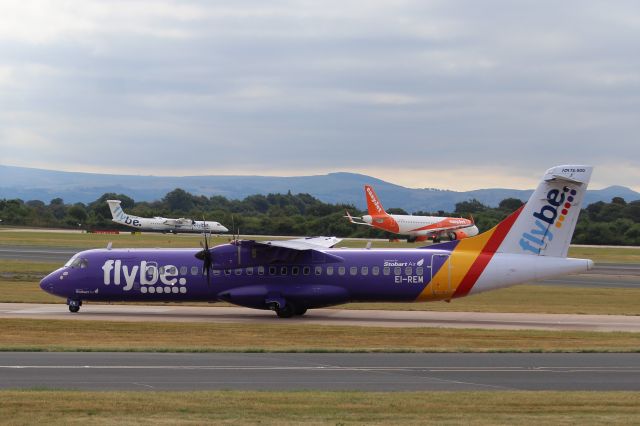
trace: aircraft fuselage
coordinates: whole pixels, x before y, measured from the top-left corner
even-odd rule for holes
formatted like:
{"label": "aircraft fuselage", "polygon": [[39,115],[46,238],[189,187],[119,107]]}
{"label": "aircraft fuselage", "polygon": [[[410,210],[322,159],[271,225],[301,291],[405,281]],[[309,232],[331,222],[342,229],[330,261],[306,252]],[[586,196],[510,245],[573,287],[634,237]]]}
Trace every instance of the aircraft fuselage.
{"label": "aircraft fuselage", "polygon": [[[286,303],[313,308],[352,302],[406,302],[450,299],[467,295],[471,288],[464,288],[465,279],[477,259],[477,254],[454,250],[458,241],[441,244],[439,249],[330,249],[311,253],[306,257],[273,263],[257,254],[249,247],[226,244],[212,248],[215,261],[208,280],[202,269],[203,262],[195,257],[199,250],[189,249],[102,249],[85,251],[77,254],[66,266],[55,271],[41,281],[41,287],[47,292],[73,300],[98,301],[225,301],[244,306],[268,310],[273,302]],[[590,261],[579,259],[555,258],[496,253],[492,256],[498,268],[487,268],[479,273],[472,285],[482,283],[475,291],[482,291],[565,273],[586,271],[590,266]],[[511,268],[508,275],[503,268],[507,265]]]}

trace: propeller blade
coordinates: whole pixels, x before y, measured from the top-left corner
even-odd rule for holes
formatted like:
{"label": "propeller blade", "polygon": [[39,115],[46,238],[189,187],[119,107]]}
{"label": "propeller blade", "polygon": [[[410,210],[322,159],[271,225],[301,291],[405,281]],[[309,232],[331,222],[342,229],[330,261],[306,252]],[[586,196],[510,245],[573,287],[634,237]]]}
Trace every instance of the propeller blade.
{"label": "propeller blade", "polygon": [[[203,262],[202,269],[202,274],[206,276],[207,282],[207,286],[210,287],[210,270],[212,267],[212,255],[209,249],[209,243],[206,232],[203,232],[203,240],[205,241],[200,241],[200,245],[202,248],[202,250],[195,254],[195,257]],[[204,214],[203,216],[203,222],[205,221]]]}

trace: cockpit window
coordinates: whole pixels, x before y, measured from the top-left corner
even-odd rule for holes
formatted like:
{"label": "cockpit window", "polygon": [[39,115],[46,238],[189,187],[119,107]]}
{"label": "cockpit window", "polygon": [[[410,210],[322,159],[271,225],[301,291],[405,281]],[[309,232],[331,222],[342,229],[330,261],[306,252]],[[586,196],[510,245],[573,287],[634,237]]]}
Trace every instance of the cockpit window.
{"label": "cockpit window", "polygon": [[72,257],[65,265],[66,267],[77,268],[83,269],[88,267],[88,260],[84,258],[76,257]]}
{"label": "cockpit window", "polygon": [[69,259],[64,265],[64,267],[70,267],[73,262],[77,259],[77,255],[75,255]]}

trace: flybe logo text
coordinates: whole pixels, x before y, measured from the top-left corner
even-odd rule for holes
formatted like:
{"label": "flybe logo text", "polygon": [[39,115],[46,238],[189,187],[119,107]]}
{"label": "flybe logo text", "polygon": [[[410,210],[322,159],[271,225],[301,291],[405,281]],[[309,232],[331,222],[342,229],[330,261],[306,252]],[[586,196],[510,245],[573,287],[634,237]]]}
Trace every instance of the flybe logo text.
{"label": "flybe logo text", "polygon": [[124,212],[121,207],[118,206],[116,210],[115,211],[115,221],[123,223],[129,225],[134,226],[141,227],[142,225],[139,219],[133,219],[126,214]]}
{"label": "flybe logo text", "polygon": [[533,228],[528,232],[523,233],[519,243],[522,249],[537,254],[545,247],[548,241],[552,241],[554,236],[550,229],[553,227],[560,229],[563,225],[564,221],[572,206],[572,204],[577,193],[576,189],[571,189],[565,186],[562,190],[554,189],[550,190],[547,194],[546,199],[547,204],[543,205],[540,210],[533,213],[532,215],[535,220]]}
{"label": "flybe logo text", "polygon": [[158,268],[154,262],[141,261],[139,264],[133,265],[122,264],[122,260],[110,260],[105,261],[102,267],[103,273],[103,283],[106,285],[112,285],[119,286],[123,284],[122,291],[130,291],[133,287],[135,282],[139,282],[141,286],[152,286],[158,283],[162,285],[172,286],[176,284],[185,285],[187,280],[183,277],[178,279],[178,269],[173,265],[168,265]]}

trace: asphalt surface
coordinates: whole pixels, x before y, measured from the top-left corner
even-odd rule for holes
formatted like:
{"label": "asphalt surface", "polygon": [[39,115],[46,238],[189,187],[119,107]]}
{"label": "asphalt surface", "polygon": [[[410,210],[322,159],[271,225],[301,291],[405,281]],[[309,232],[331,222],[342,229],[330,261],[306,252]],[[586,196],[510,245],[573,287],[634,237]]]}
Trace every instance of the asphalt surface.
{"label": "asphalt surface", "polygon": [[307,354],[273,353],[266,354],[230,353],[197,354],[189,353],[28,353],[0,352],[0,388],[24,389],[37,388],[96,390],[172,390],[177,391],[227,389],[250,390],[303,390],[430,391],[527,390],[640,391],[640,354],[456,354]]}
{"label": "asphalt surface", "polygon": [[[592,270],[584,274],[567,276],[557,279],[546,280],[530,284],[537,285],[561,285],[585,287],[639,288],[640,288],[640,264],[608,263],[599,263]],[[81,249],[65,248],[55,248],[0,245],[0,259],[28,260],[40,262],[59,262],[61,266]]]}
{"label": "asphalt surface", "polygon": [[500,313],[367,310],[321,309],[310,310],[305,316],[286,319],[279,318],[272,312],[236,307],[196,306],[187,306],[174,304],[160,305],[98,305],[84,304],[79,313],[71,314],[65,304],[45,304],[1,303],[0,308],[0,318],[13,318],[47,320],[77,320],[143,322],[259,323],[264,324],[326,325],[343,326],[390,327],[428,327],[518,330],[548,330],[640,332],[640,316],[549,314]]}

